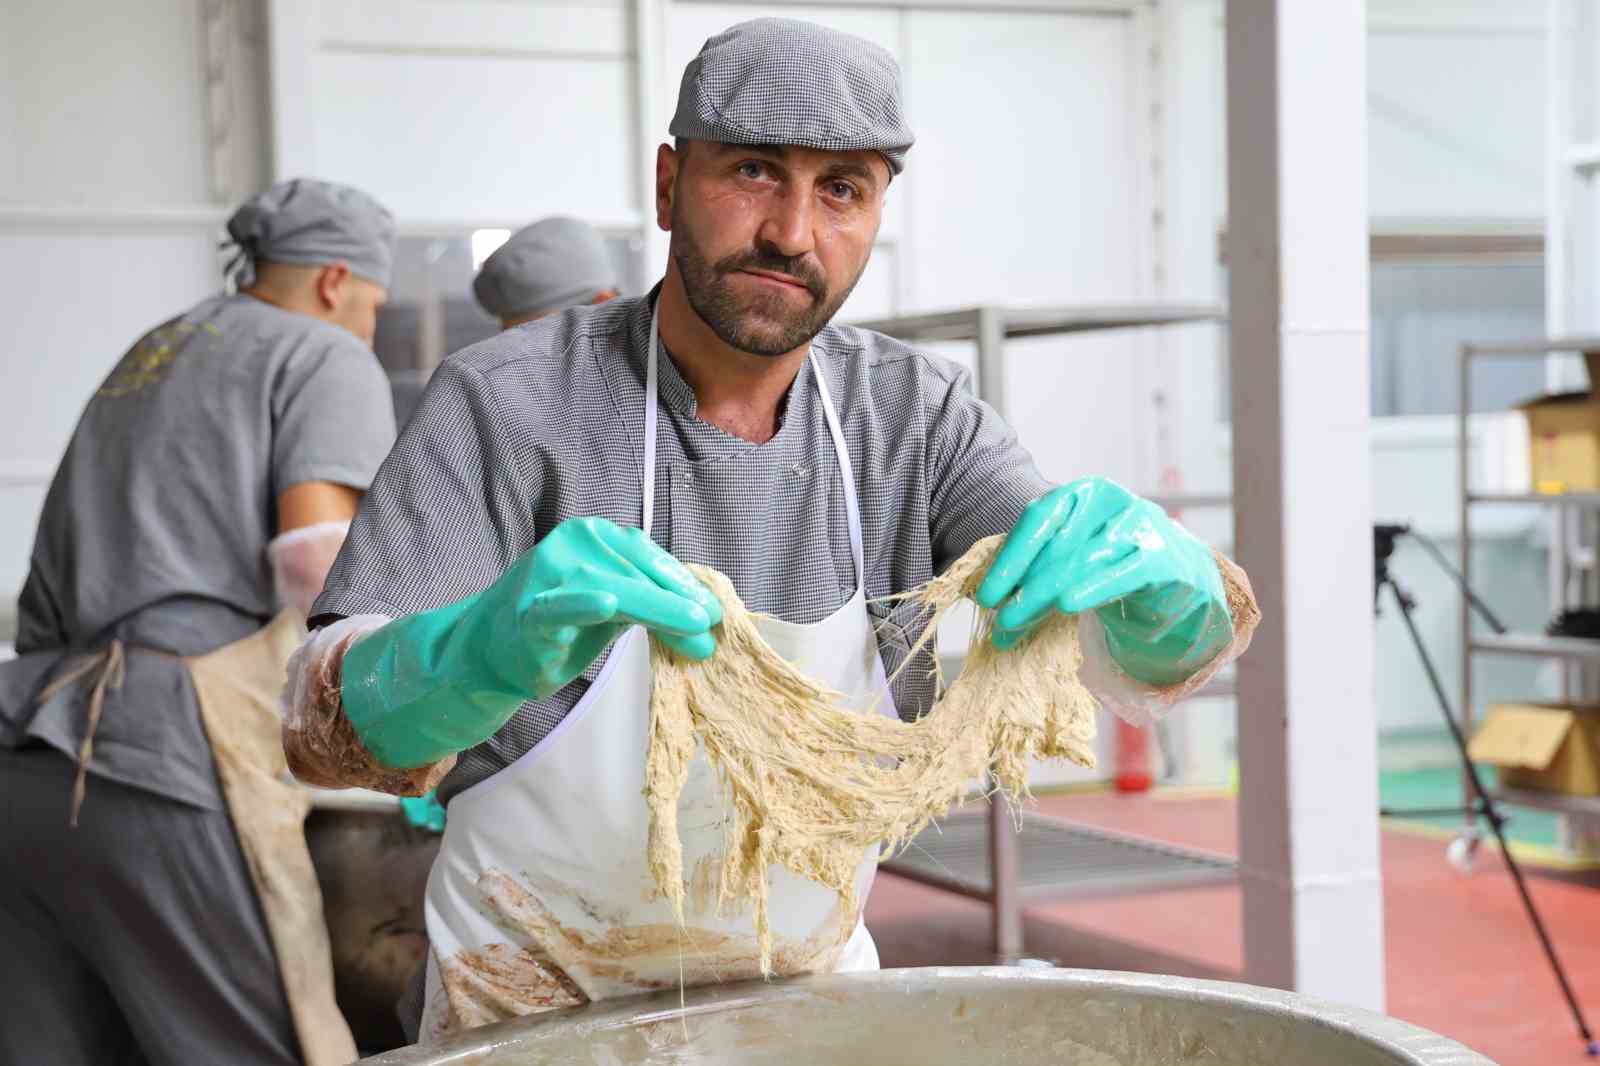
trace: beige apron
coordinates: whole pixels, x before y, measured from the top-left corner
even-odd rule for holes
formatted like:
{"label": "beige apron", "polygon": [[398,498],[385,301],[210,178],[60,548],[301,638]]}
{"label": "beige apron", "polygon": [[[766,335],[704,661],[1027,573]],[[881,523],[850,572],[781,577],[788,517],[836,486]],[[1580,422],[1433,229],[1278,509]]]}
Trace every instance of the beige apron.
{"label": "beige apron", "polygon": [[[201,656],[185,658],[230,815],[266,922],[305,1066],[340,1066],[359,1057],[349,1026],[335,1002],[332,960],[319,886],[302,827],[311,805],[310,793],[289,776],[281,741],[280,696],[285,683],[288,659],[307,634],[302,613],[286,609],[262,630]],[[69,824],[75,827],[86,790],[88,768],[107,690],[122,685],[128,651],[169,655],[154,649],[130,649],[115,639],[105,649],[81,658],[40,692],[41,702],[78,680],[92,678],[88,716],[72,793]]]}
{"label": "beige apron", "polygon": [[207,654],[187,659],[198,703],[234,827],[252,878],[273,946],[304,1062],[309,1066],[337,1066],[357,1060],[358,1054],[349,1026],[335,1002],[332,960],[319,886],[306,843],[303,824],[312,803],[308,791],[290,779],[282,747],[279,703],[289,657],[306,635],[303,616],[286,609],[261,631]]}

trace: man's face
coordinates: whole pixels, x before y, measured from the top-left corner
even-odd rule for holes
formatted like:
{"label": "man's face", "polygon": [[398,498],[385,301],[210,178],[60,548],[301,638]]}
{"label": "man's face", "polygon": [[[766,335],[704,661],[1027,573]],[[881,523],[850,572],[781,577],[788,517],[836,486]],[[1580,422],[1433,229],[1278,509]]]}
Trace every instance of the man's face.
{"label": "man's face", "polygon": [[371,281],[353,274],[346,274],[334,290],[330,320],[354,334],[370,347],[374,342],[377,312],[387,301],[386,289]]}
{"label": "man's face", "polygon": [[691,306],[724,343],[738,350],[761,356],[777,356],[804,346],[832,319],[865,270],[880,222],[891,171],[881,155],[870,151],[828,152],[796,147],[753,147],[694,141],[678,152],[663,146],[658,159],[658,220],[671,231],[671,255],[681,277]]}

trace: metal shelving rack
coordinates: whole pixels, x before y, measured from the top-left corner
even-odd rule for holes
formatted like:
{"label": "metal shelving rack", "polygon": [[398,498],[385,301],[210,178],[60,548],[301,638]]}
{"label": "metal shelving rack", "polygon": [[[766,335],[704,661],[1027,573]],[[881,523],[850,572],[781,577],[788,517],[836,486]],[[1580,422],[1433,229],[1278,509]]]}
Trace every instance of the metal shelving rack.
{"label": "metal shelving rack", "polygon": [[1200,304],[1146,304],[1107,304],[1047,307],[1012,307],[985,305],[944,312],[910,315],[851,323],[908,342],[959,341],[976,343],[975,369],[979,396],[1003,415],[1005,411],[1005,340],[1127,328],[1154,327],[1188,323],[1224,321],[1226,312],[1220,307]]}
{"label": "metal shelving rack", "polygon": [[[995,956],[1007,962],[1024,955],[1022,905],[1094,894],[1120,894],[1231,880],[1236,876],[1236,864],[1229,859],[1035,815],[1020,819],[1003,796],[995,793],[987,816],[958,814],[921,834],[908,851],[884,865],[899,875],[991,903]],[[959,341],[976,344],[975,374],[979,396],[1005,416],[1005,344],[1006,340],[1120,329],[1225,321],[1225,309],[1214,305],[1138,303],[1043,307],[984,306],[852,323],[908,342]],[[1171,495],[1151,498],[1168,509],[1229,506],[1228,496]],[[1226,695],[1232,693],[1232,680],[1220,678],[1198,695]]]}
{"label": "metal shelving rack", "polygon": [[[1458,436],[1460,539],[1460,572],[1471,585],[1471,514],[1475,507],[1497,505],[1540,505],[1550,509],[1558,527],[1552,539],[1552,597],[1555,607],[1576,606],[1569,591],[1574,566],[1569,548],[1570,517],[1574,515],[1600,515],[1600,492],[1589,491],[1558,494],[1530,493],[1476,493],[1470,487],[1469,427],[1472,371],[1475,360],[1487,358],[1544,358],[1550,355],[1600,353],[1600,336],[1568,336],[1507,343],[1463,344],[1459,352],[1460,398],[1458,413]],[[1560,660],[1571,666],[1600,666],[1600,640],[1521,633],[1504,634],[1474,633],[1470,607],[1464,595],[1461,599],[1461,717],[1463,730],[1469,732],[1474,718],[1472,663],[1476,655],[1521,656]],[[1542,808],[1578,818],[1600,819],[1600,798],[1501,789],[1497,798],[1509,804]],[[1600,571],[1588,568],[1591,602],[1598,602]],[[1562,687],[1564,699],[1575,695],[1572,669],[1563,670]]]}

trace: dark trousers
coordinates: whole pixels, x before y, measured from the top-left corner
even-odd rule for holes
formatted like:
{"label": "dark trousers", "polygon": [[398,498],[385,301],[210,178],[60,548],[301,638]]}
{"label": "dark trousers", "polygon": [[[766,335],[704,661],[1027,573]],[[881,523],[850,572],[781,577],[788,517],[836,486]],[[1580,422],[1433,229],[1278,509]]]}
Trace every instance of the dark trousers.
{"label": "dark trousers", "polygon": [[67,825],[74,764],[51,748],[0,751],[0,985],[5,1001],[0,1013],[0,1066],[197,1066],[207,1064],[290,1066],[299,1062],[298,1048],[272,948],[240,848],[227,812],[208,811],[92,775],[76,830]]}

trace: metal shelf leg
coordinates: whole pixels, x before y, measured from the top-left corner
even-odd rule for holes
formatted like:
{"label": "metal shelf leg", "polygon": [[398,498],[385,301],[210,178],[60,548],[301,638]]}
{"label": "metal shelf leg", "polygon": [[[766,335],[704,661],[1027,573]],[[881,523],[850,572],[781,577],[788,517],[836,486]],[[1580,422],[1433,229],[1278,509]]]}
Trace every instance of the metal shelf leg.
{"label": "metal shelf leg", "polygon": [[1024,955],[1023,921],[1018,885],[1019,860],[1018,851],[1018,835],[1011,805],[1002,791],[991,791],[989,832],[994,952],[1001,964],[1013,964]]}

